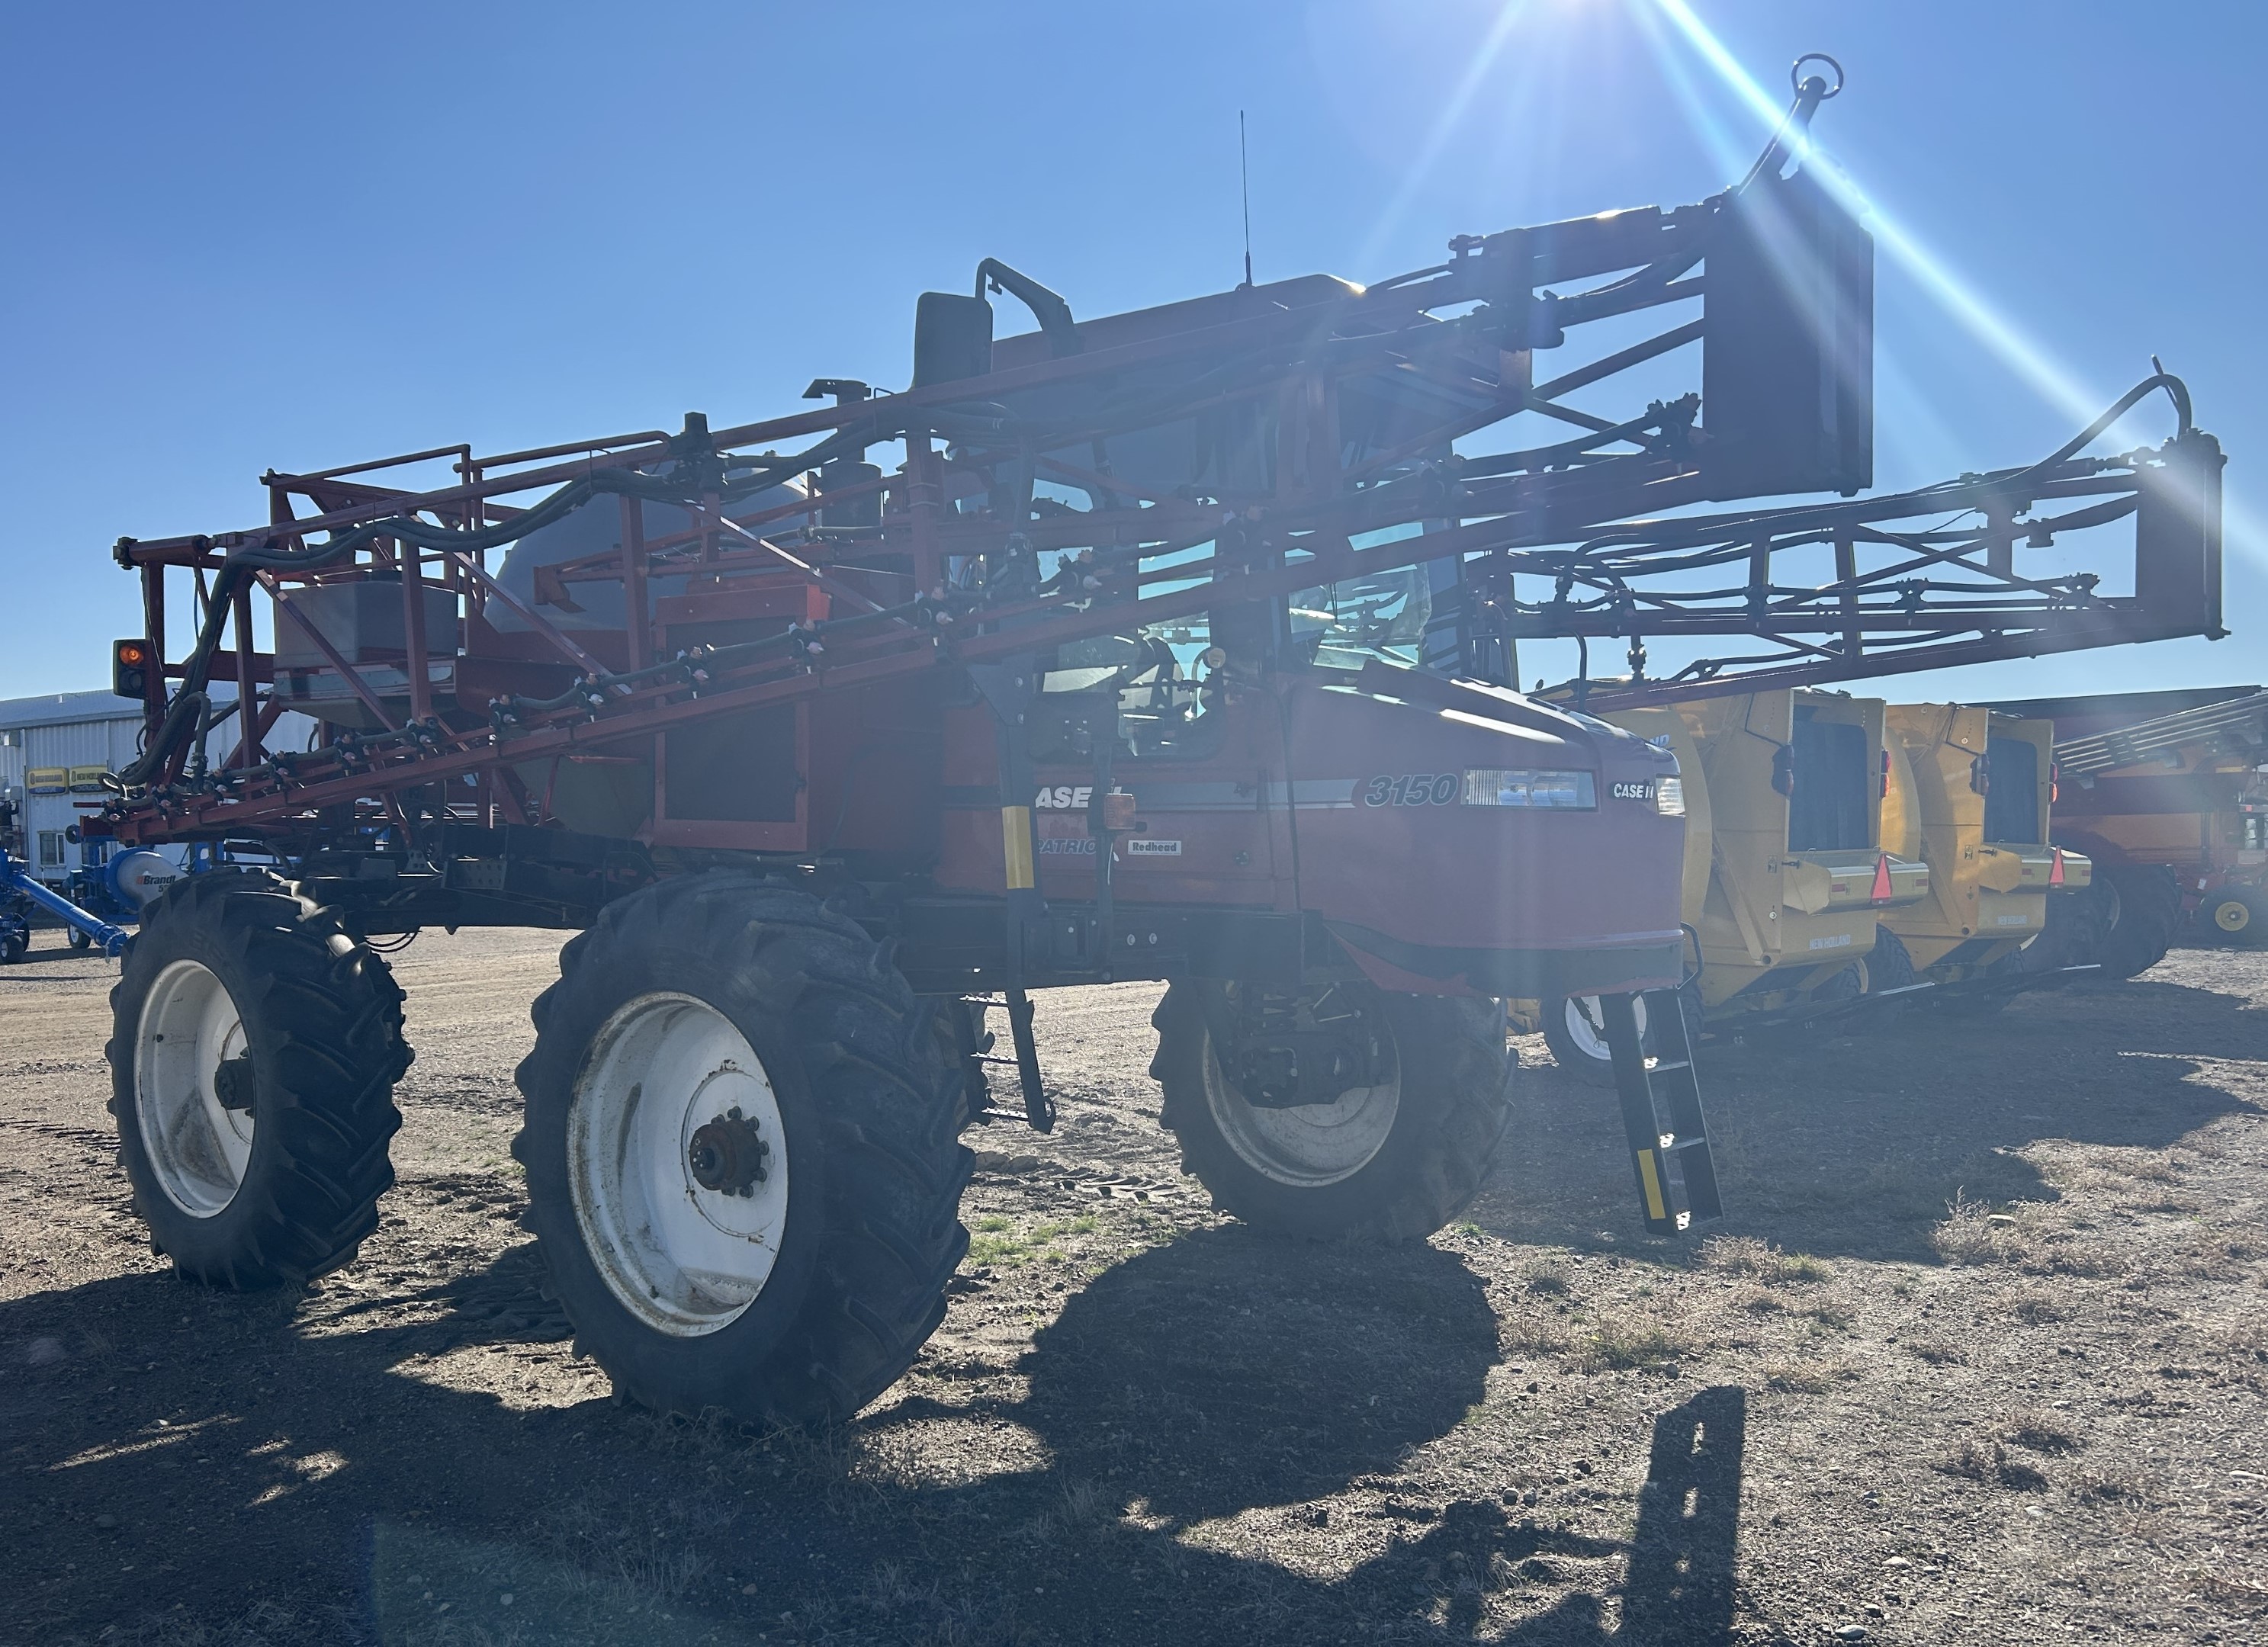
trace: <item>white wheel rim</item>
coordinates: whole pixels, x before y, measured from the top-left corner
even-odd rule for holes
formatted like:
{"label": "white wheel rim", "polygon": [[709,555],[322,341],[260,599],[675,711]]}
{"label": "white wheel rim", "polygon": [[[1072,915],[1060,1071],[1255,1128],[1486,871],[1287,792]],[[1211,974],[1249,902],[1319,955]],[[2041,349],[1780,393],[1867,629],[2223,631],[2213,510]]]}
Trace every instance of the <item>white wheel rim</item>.
{"label": "white wheel rim", "polygon": [[[1565,997],[1564,1018],[1566,1033],[1574,1048],[1584,1057],[1602,1064],[1611,1064],[1611,1051],[1604,1033],[1602,1010],[1598,996]],[[1646,1031],[1648,1020],[1646,1002],[1642,996],[1633,999],[1635,1023],[1642,1039]]]}
{"label": "white wheel rim", "polygon": [[[645,1326],[672,1337],[697,1337],[720,1329],[741,1315],[760,1294],[774,1268],[785,1224],[789,1191],[787,1151],[777,1096],[763,1065],[741,1032],[717,1009],[688,995],[659,993],[638,997],[618,1010],[600,1030],[577,1083],[566,1135],[571,1191],[585,1247],[614,1295]],[[712,1123],[762,1142],[761,1175],[739,1188],[711,1187],[696,1175],[696,1135]]]}
{"label": "white wheel rim", "polygon": [[213,972],[195,960],[177,960],[162,969],[144,1004],[137,1032],[135,1070],[136,1121],[144,1151],[160,1189],[179,1209],[195,1217],[211,1217],[230,1205],[241,1185],[251,1153],[256,1122],[253,1111],[225,1108],[218,1100],[216,1077],[222,1062],[243,1055],[247,1043],[239,1013],[228,991]]}
{"label": "white wheel rim", "polygon": [[1399,1110],[1400,1073],[1379,1085],[1350,1088],[1331,1103],[1278,1108],[1255,1107],[1241,1096],[1223,1073],[1209,1033],[1204,1062],[1204,1087],[1208,1107],[1220,1132],[1241,1159],[1271,1180],[1292,1187],[1315,1188],[1342,1181],[1362,1169],[1378,1154],[1390,1134]]}

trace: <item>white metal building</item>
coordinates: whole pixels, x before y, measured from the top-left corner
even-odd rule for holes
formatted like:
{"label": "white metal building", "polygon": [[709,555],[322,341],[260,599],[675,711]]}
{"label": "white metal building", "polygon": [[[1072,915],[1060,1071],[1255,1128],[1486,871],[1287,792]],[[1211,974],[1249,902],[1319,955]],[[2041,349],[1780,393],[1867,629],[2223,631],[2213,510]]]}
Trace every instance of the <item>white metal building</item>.
{"label": "white metal building", "polygon": [[105,792],[101,778],[134,761],[142,728],[142,704],[104,691],[87,691],[0,702],[0,793],[16,805],[24,853],[38,879],[61,885],[78,861],[78,850],[68,843],[64,831],[80,817],[79,803],[99,803]]}

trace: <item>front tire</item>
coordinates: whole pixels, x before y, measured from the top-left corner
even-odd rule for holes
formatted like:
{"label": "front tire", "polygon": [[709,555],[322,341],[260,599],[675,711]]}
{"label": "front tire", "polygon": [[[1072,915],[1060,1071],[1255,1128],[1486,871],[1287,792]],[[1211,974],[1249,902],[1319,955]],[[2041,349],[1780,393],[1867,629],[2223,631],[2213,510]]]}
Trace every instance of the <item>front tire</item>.
{"label": "front tire", "polygon": [[719,1412],[738,1422],[804,1424],[848,1419],[901,1376],[943,1316],[946,1284],[968,1246],[957,1210],[973,1158],[958,1142],[961,1094],[932,1019],[864,928],[808,895],[740,872],[713,872],[667,880],[612,905],[562,952],[562,978],[534,1004],[537,1045],[518,1070],[526,1121],[512,1149],[528,1172],[530,1221],[581,1350],[594,1357],[626,1396],[665,1413]]}
{"label": "front tire", "polygon": [[[1547,997],[1543,1009],[1543,1034],[1557,1068],[1585,1084],[1610,1090],[1617,1085],[1603,1026],[1602,1011],[1597,996]],[[1646,999],[1641,996],[1632,1002],[1638,1027],[1649,1053],[1652,1049]]]}
{"label": "front tire", "polygon": [[114,1031],[108,1047],[122,1162],[154,1243],[187,1278],[242,1289],[301,1283],[349,1262],[378,1221],[377,1201],[394,1183],[387,1143],[401,1124],[392,1091],[413,1056],[402,1038],[402,994],[381,960],[326,912],[265,872],[238,871],[187,879],[151,907],[111,996]]}
{"label": "front tire", "polygon": [[[1421,1240],[1448,1224],[1476,1195],[1508,1126],[1514,1069],[1500,1003],[1393,994],[1355,982],[1300,991],[1186,980],[1171,984],[1152,1020],[1160,1039],[1150,1073],[1164,1086],[1164,1122],[1182,1143],[1184,1170],[1204,1184],[1219,1208],[1256,1226],[1307,1238],[1385,1241]],[[1321,1048],[1314,1035],[1334,1035],[1346,1044],[1338,1055],[1363,1065],[1329,1102],[1254,1104],[1245,1093],[1258,1083],[1292,1080],[1292,1064],[1251,1058],[1254,1014],[1285,1024],[1278,1046]],[[1239,1074],[1224,1069],[1223,1045]]]}
{"label": "front tire", "polygon": [[[1878,924],[1874,947],[1859,963],[1862,996],[1878,996],[1911,987],[1918,982],[1918,974],[1902,938],[1888,927]],[[1904,1001],[1861,1011],[1858,1027],[1868,1032],[1894,1028],[1904,1020],[1910,1004]]]}

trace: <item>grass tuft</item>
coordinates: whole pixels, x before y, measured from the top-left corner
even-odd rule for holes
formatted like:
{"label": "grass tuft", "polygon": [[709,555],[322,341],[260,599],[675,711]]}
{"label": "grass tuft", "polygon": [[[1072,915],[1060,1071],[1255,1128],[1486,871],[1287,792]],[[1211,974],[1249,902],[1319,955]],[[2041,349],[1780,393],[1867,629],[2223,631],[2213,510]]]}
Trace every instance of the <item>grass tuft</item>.
{"label": "grass tuft", "polygon": [[2043,1473],[2024,1461],[2011,1457],[2000,1439],[1988,1437],[1982,1441],[1965,1437],[1933,1467],[1944,1473],[1995,1484],[2012,1490],[2033,1491],[2044,1489],[2049,1481]]}
{"label": "grass tuft", "polygon": [[2029,1325],[2042,1326],[2066,1320],[2070,1312],[2066,1305],[2051,1294],[2039,1290],[2025,1290],[2012,1294],[2007,1302],[2009,1311]]}
{"label": "grass tuft", "polygon": [[2058,1415],[2040,1409],[2022,1408],[2013,1413],[1994,1432],[1998,1438],[2043,1454],[2061,1455],[2078,1451],[2081,1444],[2078,1435]]}
{"label": "grass tuft", "polygon": [[1932,1233],[1932,1245],[1941,1259],[1949,1265],[1971,1266],[2008,1261],[2014,1254],[2014,1222],[2006,1215],[1994,1215],[1988,1202],[1970,1199],[1962,1190],[1958,1190],[1947,1206],[1947,1215]]}
{"label": "grass tuft", "polygon": [[1035,1262],[1066,1262],[1070,1255],[1055,1244],[1064,1236],[1092,1234],[1098,1226],[1094,1215],[1084,1215],[1072,1219],[1039,1222],[1020,1228],[1015,1220],[997,1213],[982,1216],[974,1224],[966,1263],[970,1267],[1014,1268]]}
{"label": "grass tuft", "polygon": [[1690,1341],[1656,1326],[1638,1328],[1612,1323],[1594,1331],[1575,1346],[1576,1364],[1584,1371],[1653,1370],[1666,1367],[1694,1354],[1696,1346]]}
{"label": "grass tuft", "polygon": [[1524,1283],[1528,1291],[1534,1294],[1550,1296],[1566,1295],[1572,1289],[1572,1275],[1567,1267],[1554,1261],[1543,1260],[1529,1265],[1524,1274]]}
{"label": "grass tuft", "polygon": [[1822,1261],[1807,1254],[1786,1252],[1758,1238],[1719,1236],[1706,1240],[1702,1250],[1703,1266],[1725,1273],[1748,1276],[1766,1286],[1815,1283],[1832,1278],[1832,1268]]}
{"label": "grass tuft", "polygon": [[2080,1470],[2070,1479],[2069,1489],[2074,1498],[2088,1504],[2137,1503],[2144,1496],[2140,1477],[2130,1471],[2098,1468]]}

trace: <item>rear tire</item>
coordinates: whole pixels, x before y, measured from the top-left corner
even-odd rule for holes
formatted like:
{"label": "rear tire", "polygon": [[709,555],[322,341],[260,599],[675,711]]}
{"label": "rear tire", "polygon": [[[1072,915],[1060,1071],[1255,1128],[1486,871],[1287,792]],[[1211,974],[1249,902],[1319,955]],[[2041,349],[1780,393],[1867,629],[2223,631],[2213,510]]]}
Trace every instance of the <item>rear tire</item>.
{"label": "rear tire", "polygon": [[2084,890],[2049,893],[2043,930],[2018,950],[2013,959],[2017,968],[2029,974],[2051,972],[2067,967],[2099,964],[2106,900],[2091,886]]}
{"label": "rear tire", "polygon": [[1359,1021],[1358,1033],[1386,1043],[1374,1078],[1326,1104],[1265,1107],[1249,1103],[1222,1070],[1214,1028],[1236,1012],[1234,991],[1259,987],[1184,980],[1172,984],[1152,1018],[1160,1040],[1150,1070],[1164,1089],[1163,1121],[1182,1143],[1183,1170],[1204,1183],[1219,1208],[1256,1227],[1310,1239],[1390,1242],[1424,1239],[1452,1220],[1476,1195],[1508,1127],[1516,1061],[1507,1045],[1501,1003],[1388,993],[1358,982],[1282,996],[1302,1002],[1319,1021]]}
{"label": "rear tire", "polygon": [[968,1247],[957,1210],[973,1159],[958,1141],[963,1097],[935,1022],[865,930],[812,896],[738,871],[677,877],[614,903],[561,953],[562,978],[534,1003],[537,1044],[518,1070],[526,1121],[512,1148],[528,1172],[529,1219],[581,1350],[594,1357],[626,1396],[665,1413],[719,1412],[738,1422],[804,1425],[850,1418],[902,1374],[944,1315],[946,1284]]}
{"label": "rear tire", "polygon": [[2182,897],[2172,871],[2162,865],[2118,865],[2098,871],[2096,889],[2104,915],[2098,948],[2104,977],[2123,980],[2137,976],[2162,960],[2178,934],[2182,915]]}
{"label": "rear tire", "polygon": [[387,1143],[401,1124],[392,1090],[412,1060],[402,1035],[401,993],[381,960],[327,913],[266,872],[233,871],[188,879],[151,906],[113,992],[114,1034],[108,1047],[122,1161],[154,1242],[186,1278],[241,1289],[302,1283],[350,1261],[378,1221],[377,1201],[394,1183]]}
{"label": "rear tire", "polygon": [[2268,891],[2249,885],[2228,885],[2218,889],[2207,897],[2198,912],[2198,921],[2201,931],[2213,941],[2238,947],[2254,947],[2268,944]]}

